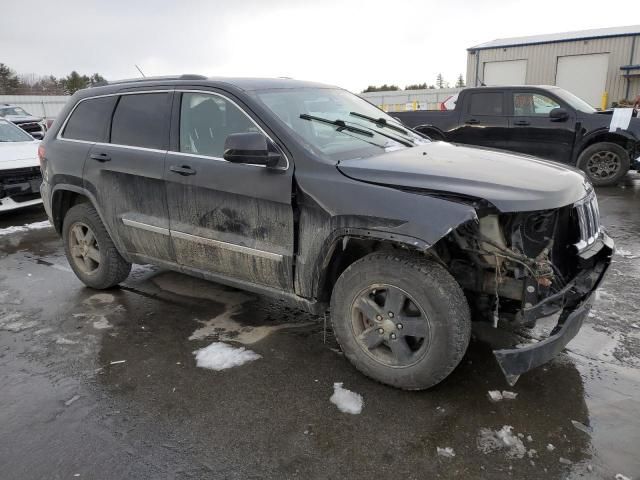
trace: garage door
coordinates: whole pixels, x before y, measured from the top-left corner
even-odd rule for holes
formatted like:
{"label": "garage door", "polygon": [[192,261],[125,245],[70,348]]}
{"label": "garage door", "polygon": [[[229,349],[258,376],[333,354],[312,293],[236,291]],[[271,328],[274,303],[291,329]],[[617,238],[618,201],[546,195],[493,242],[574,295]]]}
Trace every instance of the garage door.
{"label": "garage door", "polygon": [[483,82],[488,86],[511,85],[524,85],[526,78],[527,60],[516,60],[510,61],[488,62],[484,63],[484,73]]}
{"label": "garage door", "polygon": [[599,54],[579,55],[558,57],[556,80],[556,85],[569,91],[576,95],[595,107],[599,107],[601,103],[601,97],[606,88],[606,81],[609,59],[609,54]]}

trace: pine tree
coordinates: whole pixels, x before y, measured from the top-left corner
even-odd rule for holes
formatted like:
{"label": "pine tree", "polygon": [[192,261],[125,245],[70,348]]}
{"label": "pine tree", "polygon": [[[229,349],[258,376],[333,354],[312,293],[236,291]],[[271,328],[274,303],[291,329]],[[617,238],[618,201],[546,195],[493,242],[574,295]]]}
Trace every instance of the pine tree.
{"label": "pine tree", "polygon": [[441,89],[444,88],[445,82],[443,77],[441,73],[437,74],[436,83],[437,88]]}
{"label": "pine tree", "polygon": [[0,63],[0,94],[6,95],[11,94],[16,94],[20,86],[20,81],[16,73],[3,63]]}
{"label": "pine tree", "polygon": [[465,82],[463,78],[462,74],[459,74],[455,87],[460,88],[466,87],[465,86]]}

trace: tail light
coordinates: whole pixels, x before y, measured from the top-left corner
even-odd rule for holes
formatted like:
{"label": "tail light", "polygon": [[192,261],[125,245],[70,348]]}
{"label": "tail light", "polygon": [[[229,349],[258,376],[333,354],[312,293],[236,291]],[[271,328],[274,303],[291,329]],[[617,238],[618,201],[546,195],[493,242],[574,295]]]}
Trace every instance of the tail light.
{"label": "tail light", "polygon": [[44,170],[45,164],[45,148],[42,144],[38,146],[38,157],[40,162],[40,166],[41,170]]}

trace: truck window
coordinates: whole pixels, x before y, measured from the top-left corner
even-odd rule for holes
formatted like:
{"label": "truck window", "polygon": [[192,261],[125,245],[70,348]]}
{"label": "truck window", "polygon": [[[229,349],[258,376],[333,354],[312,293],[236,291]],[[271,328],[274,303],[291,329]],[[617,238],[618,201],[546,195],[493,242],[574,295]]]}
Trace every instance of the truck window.
{"label": "truck window", "polygon": [[513,93],[513,114],[516,116],[533,116],[537,115],[542,116],[548,116],[549,112],[555,108],[561,107],[559,104],[550,98],[544,95],[535,93],[528,92],[526,93]]}
{"label": "truck window", "polygon": [[113,96],[93,98],[81,101],[73,111],[66,125],[61,138],[94,142],[106,142],[107,128],[117,97]]}
{"label": "truck window", "polygon": [[257,126],[241,110],[232,103],[217,95],[194,93],[184,93],[182,97],[180,121],[180,152],[196,154],[219,158],[223,157],[225,140],[228,135],[234,133],[259,132]]}
{"label": "truck window", "polygon": [[472,93],[470,97],[469,108],[469,113],[473,115],[502,115],[503,111],[503,94],[499,92],[479,92],[475,93]]}
{"label": "truck window", "polygon": [[114,114],[111,131],[111,143],[116,144],[155,149],[166,149],[170,113],[171,97],[169,93],[151,93],[149,94],[136,94],[122,95],[119,101]]}

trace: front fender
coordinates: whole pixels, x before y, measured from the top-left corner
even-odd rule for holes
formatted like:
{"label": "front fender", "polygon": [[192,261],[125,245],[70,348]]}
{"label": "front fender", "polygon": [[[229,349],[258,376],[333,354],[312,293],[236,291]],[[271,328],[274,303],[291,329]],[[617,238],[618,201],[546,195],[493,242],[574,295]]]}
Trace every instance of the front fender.
{"label": "front fender", "polygon": [[623,130],[619,129],[615,132],[609,132],[608,127],[601,127],[589,133],[581,138],[580,139],[574,151],[574,159],[576,162],[580,154],[586,147],[592,144],[600,142],[613,141],[617,138],[634,144],[636,149],[638,148],[638,144],[640,141],[640,135],[630,130]]}

